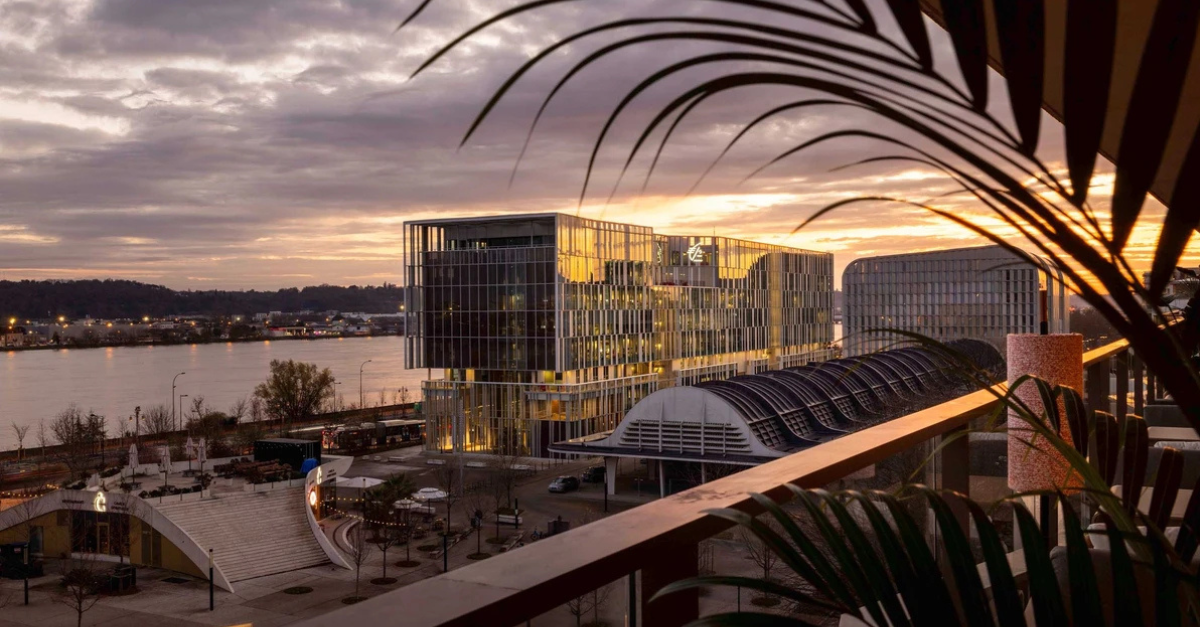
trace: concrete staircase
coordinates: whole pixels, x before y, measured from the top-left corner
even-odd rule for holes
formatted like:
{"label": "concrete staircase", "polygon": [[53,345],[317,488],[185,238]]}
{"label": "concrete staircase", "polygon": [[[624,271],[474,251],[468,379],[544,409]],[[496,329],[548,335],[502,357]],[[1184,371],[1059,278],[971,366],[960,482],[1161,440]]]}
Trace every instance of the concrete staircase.
{"label": "concrete staircase", "polygon": [[314,537],[305,516],[302,486],[257,492],[234,493],[195,501],[153,504],[157,510],[185,531],[204,549],[214,548],[215,562],[230,582],[234,582],[329,563],[328,558]]}

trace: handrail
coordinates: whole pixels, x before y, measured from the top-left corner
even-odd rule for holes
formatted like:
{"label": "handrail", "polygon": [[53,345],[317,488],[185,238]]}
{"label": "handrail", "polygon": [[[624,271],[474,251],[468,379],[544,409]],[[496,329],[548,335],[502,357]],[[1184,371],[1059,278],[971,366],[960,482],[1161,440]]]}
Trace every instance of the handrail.
{"label": "handrail", "polygon": [[1129,348],[1129,343],[1127,339],[1122,339],[1101,347],[1085,352],[1083,356],[1083,363],[1084,367],[1092,366],[1111,358],[1123,352]]}
{"label": "handrail", "polygon": [[358,624],[385,625],[398,624],[397,608],[403,608],[403,623],[414,627],[457,626],[496,624],[497,616],[536,616],[595,588],[598,583],[612,581],[644,566],[646,556],[665,546],[712,536],[732,525],[705,513],[707,509],[729,507],[749,512],[761,511],[748,494],[759,491],[780,502],[792,495],[785,485],[791,483],[806,487],[820,487],[961,426],[998,408],[999,385],[814,446],[801,453],[776,460],[638,507],[500,555],[303,622],[303,626]]}
{"label": "handrail", "polygon": [[[655,565],[655,560],[727,529],[732,524],[704,513],[713,508],[733,508],[754,514],[763,511],[748,494],[758,491],[781,503],[793,496],[786,484],[809,488],[820,487],[930,440],[965,426],[973,419],[998,411],[1008,384],[1002,383],[838,438],[791,455],[616,514],[518,549],[299,623],[302,627],[339,626],[350,623],[380,625],[402,624],[417,627],[447,627],[516,623],[541,614],[606,583]],[[1096,365],[1128,349],[1128,341],[1121,340],[1084,354],[1084,366]]]}

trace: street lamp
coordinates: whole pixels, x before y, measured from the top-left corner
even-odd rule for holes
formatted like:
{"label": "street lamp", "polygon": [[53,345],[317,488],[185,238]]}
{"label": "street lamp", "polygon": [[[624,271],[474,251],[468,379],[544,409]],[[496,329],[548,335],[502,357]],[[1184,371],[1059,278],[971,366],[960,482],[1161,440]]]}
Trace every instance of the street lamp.
{"label": "street lamp", "polygon": [[172,383],[172,425],[177,431],[178,424],[177,424],[175,411],[176,407],[176,399],[175,395],[176,383],[176,379],[181,376],[187,373],[185,372],[180,372],[173,378]]}
{"label": "street lamp", "polygon": [[364,398],[363,391],[363,369],[367,363],[371,363],[373,361],[369,359],[363,362],[360,366],[359,378],[360,380],[360,401],[359,408],[361,409],[365,408]]}

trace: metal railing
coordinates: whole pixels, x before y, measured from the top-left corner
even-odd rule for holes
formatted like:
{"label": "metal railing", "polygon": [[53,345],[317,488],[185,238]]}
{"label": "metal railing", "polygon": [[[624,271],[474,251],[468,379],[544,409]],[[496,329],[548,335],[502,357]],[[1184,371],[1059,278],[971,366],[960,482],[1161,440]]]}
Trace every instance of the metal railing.
{"label": "metal railing", "polygon": [[[657,590],[671,582],[697,574],[698,543],[730,528],[730,523],[703,513],[711,508],[734,508],[754,514],[761,512],[748,493],[764,493],[780,503],[792,497],[786,483],[808,488],[821,487],[929,441],[968,428],[971,420],[997,412],[1004,386],[998,385],[853,433],[778,460],[757,466],[522,547],[300,623],[306,627],[355,625],[433,627],[524,625],[527,621],[612,581],[626,581],[629,626],[675,627],[699,617],[699,593],[677,593],[649,603]],[[1147,391],[1157,397],[1157,384],[1149,373],[1142,387],[1144,369],[1123,340],[1085,353],[1085,399],[1090,407],[1123,416],[1129,413],[1128,390],[1130,368],[1134,375],[1134,413],[1141,413]],[[940,487],[970,494],[970,437],[947,438],[936,454],[935,465],[942,469]],[[1116,372],[1116,402],[1110,396],[1110,375]]]}

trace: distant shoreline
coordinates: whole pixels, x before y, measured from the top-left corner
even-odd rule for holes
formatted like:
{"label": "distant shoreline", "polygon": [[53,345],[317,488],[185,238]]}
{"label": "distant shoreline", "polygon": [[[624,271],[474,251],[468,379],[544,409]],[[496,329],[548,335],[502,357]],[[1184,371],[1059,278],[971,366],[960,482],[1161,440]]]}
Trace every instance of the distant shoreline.
{"label": "distant shoreline", "polygon": [[22,352],[52,350],[85,350],[126,347],[152,346],[180,346],[237,343],[269,342],[276,341],[307,340],[350,339],[378,337],[399,337],[404,333],[375,333],[367,335],[336,335],[302,336],[262,337],[231,339],[220,339],[201,341],[167,341],[135,342],[91,345],[52,345],[25,347],[4,347],[0,352]]}

